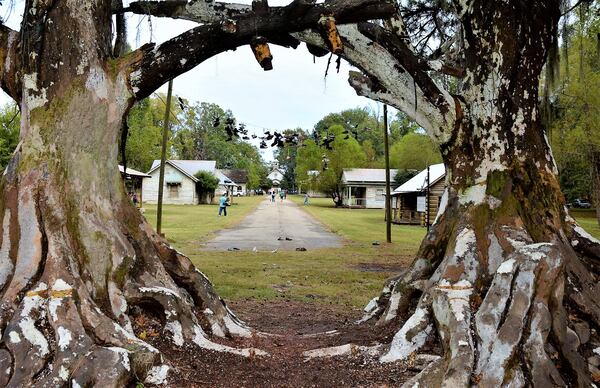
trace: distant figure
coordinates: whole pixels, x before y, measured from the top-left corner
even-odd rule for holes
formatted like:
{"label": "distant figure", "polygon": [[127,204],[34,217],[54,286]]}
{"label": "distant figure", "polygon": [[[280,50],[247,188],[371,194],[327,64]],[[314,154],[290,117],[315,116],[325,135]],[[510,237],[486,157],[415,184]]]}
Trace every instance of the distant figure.
{"label": "distant figure", "polygon": [[276,194],[275,195],[275,190],[272,190],[271,193],[271,202],[275,202],[275,198]]}
{"label": "distant figure", "polygon": [[287,199],[287,190],[284,190],[284,199]]}
{"label": "distant figure", "polygon": [[218,216],[221,216],[222,214],[225,216],[227,216],[227,206],[229,205],[228,201],[229,201],[227,194],[227,192],[224,192],[222,196],[220,197],[219,202],[219,211]]}
{"label": "distant figure", "polygon": [[279,193],[280,199],[282,203],[284,199],[284,190],[281,190]]}
{"label": "distant figure", "polygon": [[137,207],[139,202],[137,195],[134,191],[132,195],[132,200],[133,204]]}
{"label": "distant figure", "polygon": [[306,193],[304,197],[304,205],[307,206],[309,205],[309,199],[310,197],[308,193]]}

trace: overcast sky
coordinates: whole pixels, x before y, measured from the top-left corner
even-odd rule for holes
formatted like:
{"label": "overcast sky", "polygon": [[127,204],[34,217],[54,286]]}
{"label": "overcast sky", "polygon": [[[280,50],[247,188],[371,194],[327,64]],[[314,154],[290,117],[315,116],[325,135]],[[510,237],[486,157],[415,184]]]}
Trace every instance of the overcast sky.
{"label": "overcast sky", "polygon": [[[348,83],[348,72],[352,67],[344,61],[339,74],[335,72],[335,61],[326,80],[324,76],[328,57],[317,58],[315,63],[303,44],[295,50],[271,45],[274,69],[268,72],[263,71],[256,61],[250,48],[246,46],[219,55],[206,61],[174,81],[174,93],[192,101],[212,102],[232,111],[239,122],[245,123],[250,130],[260,135],[264,129],[281,130],[298,127],[310,130],[318,120],[328,113],[356,107],[369,106],[377,112],[377,102],[356,95]],[[135,15],[128,15],[129,39],[133,48],[149,42],[161,43],[195,26],[192,22],[157,18],[152,18],[152,35],[148,19]],[[7,22],[10,27],[18,29],[22,14],[23,0],[18,0]],[[269,5],[286,5],[290,0],[270,0]],[[0,103],[6,103],[11,99],[1,91]],[[270,150],[262,155],[267,159],[272,159],[272,154]],[[4,2],[1,15],[6,15],[8,5]],[[240,0],[237,2],[250,4],[252,0]],[[160,89],[166,93],[166,86]]]}

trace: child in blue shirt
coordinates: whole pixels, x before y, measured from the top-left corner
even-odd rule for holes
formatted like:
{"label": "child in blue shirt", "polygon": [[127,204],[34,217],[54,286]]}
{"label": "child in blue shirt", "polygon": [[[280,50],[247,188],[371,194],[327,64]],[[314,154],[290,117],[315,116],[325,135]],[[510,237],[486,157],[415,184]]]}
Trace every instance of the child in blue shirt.
{"label": "child in blue shirt", "polygon": [[223,193],[219,200],[219,211],[218,216],[221,216],[222,213],[225,216],[227,216],[227,209],[226,211],[228,204],[228,198],[227,193]]}

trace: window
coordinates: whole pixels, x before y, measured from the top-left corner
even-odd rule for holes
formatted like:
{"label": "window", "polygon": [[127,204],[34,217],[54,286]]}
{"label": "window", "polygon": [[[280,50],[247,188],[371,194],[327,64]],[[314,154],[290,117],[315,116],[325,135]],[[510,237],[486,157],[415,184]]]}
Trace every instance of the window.
{"label": "window", "polygon": [[237,186],[237,191],[241,192],[242,190],[242,186]]}

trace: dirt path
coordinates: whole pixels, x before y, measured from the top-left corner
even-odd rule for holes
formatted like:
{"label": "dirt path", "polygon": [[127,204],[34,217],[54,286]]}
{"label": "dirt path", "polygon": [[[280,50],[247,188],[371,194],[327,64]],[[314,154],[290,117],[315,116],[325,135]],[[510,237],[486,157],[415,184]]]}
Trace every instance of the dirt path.
{"label": "dirt path", "polygon": [[[306,350],[344,344],[350,342],[367,345],[390,341],[394,330],[390,327],[362,327],[352,324],[360,315],[360,311],[341,307],[285,300],[267,302],[249,299],[233,303],[232,307],[253,327],[273,334],[266,337],[258,336],[250,339],[224,340],[212,339],[227,345],[237,347],[254,347],[267,351],[270,356],[246,358],[225,353],[201,350],[192,344],[187,344],[180,348],[175,348],[166,336],[158,335],[160,323],[155,321],[157,335],[149,340],[166,355],[174,369],[169,378],[169,387],[327,387],[386,387],[399,386],[403,382],[415,375],[416,371],[402,363],[380,364],[378,359],[362,355],[306,360],[302,354]],[[337,335],[311,335],[317,332],[324,332],[337,329]]]}
{"label": "dirt path", "polygon": [[[385,387],[398,386],[417,372],[401,363],[381,364],[377,358],[359,355],[346,357],[324,358],[307,360],[302,353],[308,350],[351,343],[362,345],[374,345],[380,343],[389,343],[397,328],[397,324],[384,326],[363,325],[359,326],[354,323],[361,315],[361,310],[342,306],[296,301],[284,298],[280,300],[266,301],[253,299],[241,300],[229,303],[233,310],[251,327],[267,335],[257,334],[249,339],[211,339],[222,344],[239,348],[254,347],[265,351],[270,355],[266,357],[241,357],[226,353],[203,350],[191,343],[176,348],[169,337],[162,335],[161,318],[144,315],[133,320],[135,333],[150,333],[148,340],[165,354],[173,369],[169,376],[168,387]],[[229,250],[233,249],[265,251],[282,250],[294,250],[300,247],[308,249],[343,246],[341,239],[336,235],[328,231],[299,206],[290,201],[272,203],[266,199],[236,227],[219,232],[215,238],[207,243],[204,250]],[[375,266],[363,270],[379,270],[379,266]],[[211,330],[206,322],[202,321],[206,330]]]}
{"label": "dirt path", "polygon": [[[254,250],[261,251],[286,250],[294,250],[298,248],[313,249],[337,247],[342,247],[341,238],[327,230],[311,216],[290,200],[281,201],[277,199],[275,203],[265,200],[257,208],[235,227],[218,232],[215,238],[209,241],[204,245],[204,249],[225,251],[230,250]],[[229,211],[235,211],[235,207],[231,207]]]}

